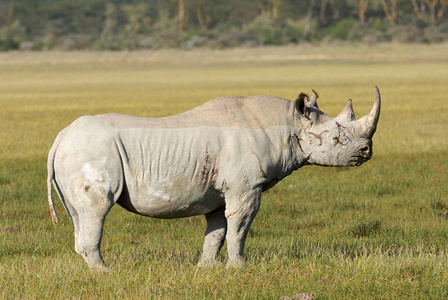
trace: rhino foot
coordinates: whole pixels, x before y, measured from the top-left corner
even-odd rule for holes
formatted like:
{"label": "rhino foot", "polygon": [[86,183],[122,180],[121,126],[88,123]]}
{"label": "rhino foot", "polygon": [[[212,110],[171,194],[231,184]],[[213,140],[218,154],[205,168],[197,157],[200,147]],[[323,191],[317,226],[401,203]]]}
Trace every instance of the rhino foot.
{"label": "rhino foot", "polygon": [[222,262],[217,260],[205,259],[201,258],[196,266],[202,268],[219,267],[223,265],[223,263]]}

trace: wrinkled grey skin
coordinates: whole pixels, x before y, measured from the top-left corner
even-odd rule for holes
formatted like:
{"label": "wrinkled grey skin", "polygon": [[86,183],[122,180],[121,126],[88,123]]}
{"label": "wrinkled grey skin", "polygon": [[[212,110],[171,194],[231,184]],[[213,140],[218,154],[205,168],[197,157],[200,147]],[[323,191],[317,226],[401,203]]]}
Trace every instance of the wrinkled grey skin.
{"label": "wrinkled grey skin", "polygon": [[48,198],[54,224],[58,222],[51,195],[52,182],[73,223],[75,238],[75,249],[91,267],[102,269],[106,268],[100,252],[100,245],[105,217],[115,203],[134,213],[157,218],[178,218],[204,214],[207,221],[203,253],[198,265],[214,265],[225,238],[228,244],[229,265],[242,265],[244,244],[250,226],[260,206],[261,193],[273,186],[283,178],[304,165],[341,166],[361,165],[372,157],[372,137],[376,129],[380,110],[380,95],[376,87],[376,98],[372,111],[360,120],[355,120],[350,100],[337,118],[329,117],[318,109],[316,92],[310,98],[302,93],[295,101],[269,96],[229,97],[218,98],[179,115],[154,119],[115,114],[81,117],[59,133],[48,155]]}

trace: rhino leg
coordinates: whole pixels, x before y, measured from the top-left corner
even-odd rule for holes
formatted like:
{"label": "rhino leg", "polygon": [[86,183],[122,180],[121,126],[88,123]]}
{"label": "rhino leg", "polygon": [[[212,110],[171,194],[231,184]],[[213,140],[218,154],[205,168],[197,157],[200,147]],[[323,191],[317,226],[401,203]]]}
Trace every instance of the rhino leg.
{"label": "rhino leg", "polygon": [[100,246],[105,215],[103,216],[98,216],[94,213],[83,213],[79,215],[79,232],[78,237],[76,243],[76,249],[77,253],[81,255],[89,266],[89,267],[101,270],[106,270],[107,268],[101,255]]}
{"label": "rhino leg", "polygon": [[65,207],[70,218],[72,222],[73,226],[75,241],[75,249],[77,253],[79,253],[78,250],[79,247],[77,243],[78,239],[79,231],[79,217],[77,212],[70,202],[66,201],[65,203],[64,201],[64,207]]}
{"label": "rhino leg", "polygon": [[227,228],[227,221],[223,210],[219,210],[205,215],[207,223],[207,226],[205,234],[205,240],[203,248],[203,253],[198,263],[199,266],[217,265],[217,257],[223,245],[226,234]]}
{"label": "rhino leg", "polygon": [[228,227],[226,236],[229,260],[227,265],[238,267],[244,265],[243,252],[245,242],[250,226],[256,215],[260,206],[261,192],[262,191],[261,187],[257,187],[248,191],[247,191],[241,195],[233,197],[226,196],[226,207],[225,214],[227,221],[227,225]]}
{"label": "rhino leg", "polygon": [[81,255],[89,266],[89,267],[101,270],[107,269],[100,251],[100,245],[105,217],[114,203],[114,194],[106,184],[101,185],[86,181],[86,185],[81,188],[76,183],[74,179],[75,184],[72,187],[72,198],[67,206],[67,208],[71,213],[75,234],[75,249],[77,253]]}

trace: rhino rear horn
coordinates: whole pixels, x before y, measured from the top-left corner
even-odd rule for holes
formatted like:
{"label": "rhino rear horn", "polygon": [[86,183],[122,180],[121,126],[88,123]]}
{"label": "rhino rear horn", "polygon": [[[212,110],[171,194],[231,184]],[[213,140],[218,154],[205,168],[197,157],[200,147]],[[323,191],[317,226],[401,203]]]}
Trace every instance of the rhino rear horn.
{"label": "rhino rear horn", "polygon": [[380,93],[378,87],[375,87],[376,94],[374,104],[369,114],[365,116],[358,120],[354,121],[355,129],[359,136],[363,138],[367,138],[371,139],[374,134],[376,130],[379,118],[381,106],[381,100]]}
{"label": "rhino rear horn", "polygon": [[355,121],[355,115],[353,110],[352,101],[350,98],[347,103],[341,112],[336,118],[342,122],[350,122]]}

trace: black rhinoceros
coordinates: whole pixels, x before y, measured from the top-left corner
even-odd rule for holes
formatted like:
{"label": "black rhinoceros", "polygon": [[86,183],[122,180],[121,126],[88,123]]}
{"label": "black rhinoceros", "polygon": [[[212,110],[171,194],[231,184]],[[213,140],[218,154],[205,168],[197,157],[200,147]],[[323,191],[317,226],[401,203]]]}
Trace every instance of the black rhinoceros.
{"label": "black rhinoceros", "polygon": [[243,261],[243,248],[249,228],[260,206],[261,193],[273,186],[283,178],[304,165],[341,166],[361,165],[372,157],[372,137],[376,129],[380,111],[380,93],[376,87],[376,96],[371,113],[356,121],[350,100],[337,118],[328,116],[318,109],[316,92],[310,98],[303,93],[294,101],[271,96],[225,97],[212,100],[191,110],[178,115],[161,118],[145,118],[119,114],[109,114],[81,117],[59,133],[49,153],[48,160],[48,199],[54,224],[58,221],[51,194],[53,184],[73,223],[75,238],[75,249],[91,267],[106,268],[100,252],[100,245],[105,217],[115,203],[134,213],[157,218],[179,218],[205,214],[207,222],[203,252],[199,265],[215,264],[217,256],[226,238],[230,265],[241,265]]}

